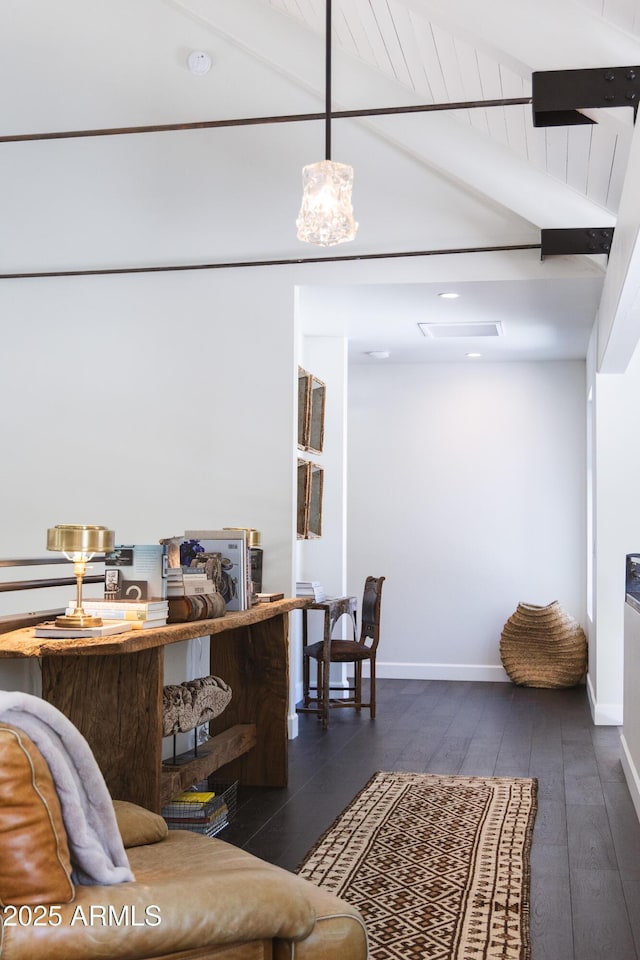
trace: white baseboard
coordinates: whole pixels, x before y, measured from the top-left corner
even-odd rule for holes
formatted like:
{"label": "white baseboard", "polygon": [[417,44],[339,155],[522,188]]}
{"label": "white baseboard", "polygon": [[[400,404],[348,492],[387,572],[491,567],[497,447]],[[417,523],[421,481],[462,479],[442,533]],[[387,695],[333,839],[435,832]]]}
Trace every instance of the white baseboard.
{"label": "white baseboard", "polygon": [[[498,682],[512,682],[501,665],[413,663],[397,663],[377,661],[376,670],[379,679],[422,680],[481,681]],[[610,704],[596,703],[590,676],[587,676],[587,692],[592,718],[594,725],[603,725],[622,726],[623,714],[622,704]],[[288,717],[289,738],[293,740],[298,734],[298,718],[295,712]],[[302,699],[302,682],[296,683],[296,702]],[[639,785],[637,810],[640,818],[640,787]],[[366,663],[363,669],[363,676],[369,676]],[[633,773],[637,781],[640,785],[637,774]]]}
{"label": "white baseboard", "polygon": [[288,739],[292,740],[298,737],[298,715],[294,709],[293,713],[289,713],[287,719],[287,723]]}
{"label": "white baseboard", "polygon": [[[382,662],[378,660],[376,664],[376,675],[380,679],[423,680],[441,680],[511,682],[504,668],[500,665],[463,664],[415,663],[406,663]],[[301,701],[303,694],[302,682],[298,681],[295,687],[296,702]],[[363,666],[363,677],[368,678],[369,674],[368,664],[366,662]],[[332,676],[332,686],[336,687],[340,685],[340,680]],[[343,686],[347,686],[346,671],[342,681]]]}
{"label": "white baseboard", "polygon": [[624,773],[634,806],[639,820],[640,820],[640,776],[631,757],[624,735],[622,733],[620,738],[622,750],[621,760]]}
{"label": "white baseboard", "polygon": [[623,722],[623,704],[613,704],[599,703],[595,696],[590,675],[588,673],[586,683],[588,699],[592,718],[594,725],[606,725],[621,726]]}
{"label": "white baseboard", "polygon": [[435,680],[511,682],[504,668],[500,665],[466,664],[414,663],[397,663],[376,661],[376,675],[382,679]]}

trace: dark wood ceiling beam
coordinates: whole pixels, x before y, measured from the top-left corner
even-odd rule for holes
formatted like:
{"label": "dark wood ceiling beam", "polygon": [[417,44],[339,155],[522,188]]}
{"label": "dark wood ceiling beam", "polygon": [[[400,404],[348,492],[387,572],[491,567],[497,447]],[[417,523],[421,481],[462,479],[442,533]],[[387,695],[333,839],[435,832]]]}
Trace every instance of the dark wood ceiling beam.
{"label": "dark wood ceiling beam", "polygon": [[119,275],[132,274],[145,274],[223,269],[311,264],[329,262],[367,261],[374,260],[484,253],[527,250],[539,250],[542,244],[536,243],[457,248],[365,254],[352,254],[298,258],[219,262],[196,264],[187,264],[135,267],[73,269],[70,270],[6,273],[0,274],[0,280]]}
{"label": "dark wood ceiling beam", "polygon": [[[328,121],[326,112],[246,118],[235,118],[218,120],[105,128],[82,130],[0,135],[0,143],[23,142],[65,139],[129,135],[135,134],[193,130],[312,121]],[[400,115],[402,114],[465,110],[531,104],[531,97],[411,105],[396,107],[368,108],[350,110],[332,111],[330,115],[331,121],[343,119]]]}

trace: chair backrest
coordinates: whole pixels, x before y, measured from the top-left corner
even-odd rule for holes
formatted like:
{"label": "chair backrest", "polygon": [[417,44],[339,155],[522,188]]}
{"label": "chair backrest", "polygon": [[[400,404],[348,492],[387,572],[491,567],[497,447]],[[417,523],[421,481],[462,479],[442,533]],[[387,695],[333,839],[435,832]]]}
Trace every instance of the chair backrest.
{"label": "chair backrest", "polygon": [[382,587],[385,577],[374,577],[370,576],[366,578],[361,609],[361,626],[359,642],[368,647],[375,652],[379,641],[380,630],[381,597]]}

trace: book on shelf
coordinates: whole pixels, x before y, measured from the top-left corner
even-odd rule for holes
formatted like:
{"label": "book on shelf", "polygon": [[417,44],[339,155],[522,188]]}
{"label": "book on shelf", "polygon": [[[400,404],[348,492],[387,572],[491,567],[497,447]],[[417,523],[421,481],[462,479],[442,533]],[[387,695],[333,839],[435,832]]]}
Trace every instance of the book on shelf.
{"label": "book on shelf", "polygon": [[169,587],[173,584],[182,584],[186,582],[195,582],[206,581],[208,578],[204,568],[193,567],[192,569],[179,567],[169,570],[167,580]]}
{"label": "book on shelf", "polygon": [[149,619],[142,621],[128,621],[130,629],[134,630],[149,629],[155,629],[159,627],[167,625],[167,615],[163,617],[154,619]]}
{"label": "book on shelf", "polygon": [[185,791],[172,799],[169,803],[162,807],[162,815],[165,820],[175,823],[208,825],[229,813],[225,802],[212,791],[199,792]]}
{"label": "book on shelf", "polygon": [[207,791],[199,792],[186,790],[171,799],[169,804],[165,805],[162,809],[163,813],[170,813],[176,816],[193,816],[195,812],[202,810],[215,799],[216,795],[215,791]]}
{"label": "book on shelf", "polygon": [[204,566],[196,567],[181,567],[168,569],[167,596],[171,598],[179,597],[196,596],[215,593],[215,583],[207,574]]}
{"label": "book on shelf", "polygon": [[190,829],[192,825],[197,825],[205,830],[228,818],[228,809],[226,804],[222,804],[204,816],[176,816],[164,813],[162,815],[168,825],[175,829],[182,827],[186,829]]}
{"label": "book on shelf", "polygon": [[105,599],[142,601],[152,599],[166,599],[167,573],[167,546],[163,544],[133,544],[131,545],[116,545],[113,551],[105,556]]}
{"label": "book on shelf", "polygon": [[[155,620],[167,615],[169,609],[168,600],[133,603],[113,601],[97,600],[90,598],[83,598],[83,609],[88,615],[100,616],[104,619],[113,620],[146,621],[150,619]],[[75,609],[75,601],[69,601],[66,610],[67,615],[72,614]]]}
{"label": "book on shelf", "polygon": [[273,602],[284,598],[284,592],[274,592],[270,593],[256,593],[256,599],[258,603],[264,603]]}
{"label": "book on shelf", "polygon": [[170,830],[185,830],[209,837],[213,837],[228,825],[232,818],[235,808],[235,786],[210,783],[205,780],[182,791],[162,806],[161,814]]}
{"label": "book on shelf", "polygon": [[319,581],[297,581],[296,586],[296,597],[310,597],[314,598],[315,602],[322,602],[328,598],[326,592]]}
{"label": "book on shelf", "polygon": [[167,598],[190,596],[195,596],[211,594],[215,593],[215,587],[213,581],[205,577],[201,578],[193,578],[189,577],[184,579],[184,581],[172,581],[167,585]]}
{"label": "book on shelf", "polygon": [[203,820],[194,822],[190,820],[173,819],[168,817],[164,818],[169,830],[187,830],[212,839],[216,835],[229,824],[229,812],[225,805],[214,814],[210,820]]}
{"label": "book on shelf", "polygon": [[132,624],[128,621],[106,621],[102,626],[73,628],[69,627],[58,627],[54,621],[48,621],[38,625],[34,629],[34,636],[44,638],[75,638],[102,637],[130,631]]}
{"label": "book on shelf", "polygon": [[[162,612],[144,614],[139,610],[139,615],[134,618],[119,616],[110,612],[103,611],[90,607],[83,606],[84,612],[89,616],[101,617],[104,622],[113,622],[126,624],[126,629],[134,630],[139,629],[150,629],[166,625],[169,613],[168,608]],[[71,615],[74,611],[75,607],[69,607],[66,611],[66,615]]]}
{"label": "book on shelf", "polygon": [[162,816],[167,820],[195,822],[209,821],[219,814],[220,809],[224,806],[226,813],[227,807],[222,796],[213,796],[210,800],[197,802],[183,800],[179,801],[175,798],[162,808]]}
{"label": "book on shelf", "polygon": [[248,609],[251,605],[251,596],[250,583],[251,573],[247,530],[187,530],[180,547],[181,561],[196,564],[204,563],[207,556],[214,557],[219,556],[219,579],[214,578],[213,582],[216,590],[222,595],[228,611],[240,611]]}
{"label": "book on shelf", "polygon": [[[88,605],[103,609],[126,610],[150,610],[166,608],[167,602],[166,598],[161,599],[136,601],[130,600],[112,600],[102,597],[87,596],[83,594],[83,606]],[[68,605],[75,604],[75,598],[68,600]]]}

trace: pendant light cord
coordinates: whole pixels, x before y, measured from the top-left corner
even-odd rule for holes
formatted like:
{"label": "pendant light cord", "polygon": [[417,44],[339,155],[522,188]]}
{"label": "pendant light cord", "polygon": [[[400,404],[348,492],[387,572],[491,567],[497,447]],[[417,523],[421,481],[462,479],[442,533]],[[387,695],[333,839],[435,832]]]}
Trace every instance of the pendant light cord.
{"label": "pendant light cord", "polygon": [[331,61],[332,47],[331,41],[332,25],[332,19],[331,0],[326,0],[325,52],[325,158],[327,161],[331,160],[331,81],[332,65]]}

